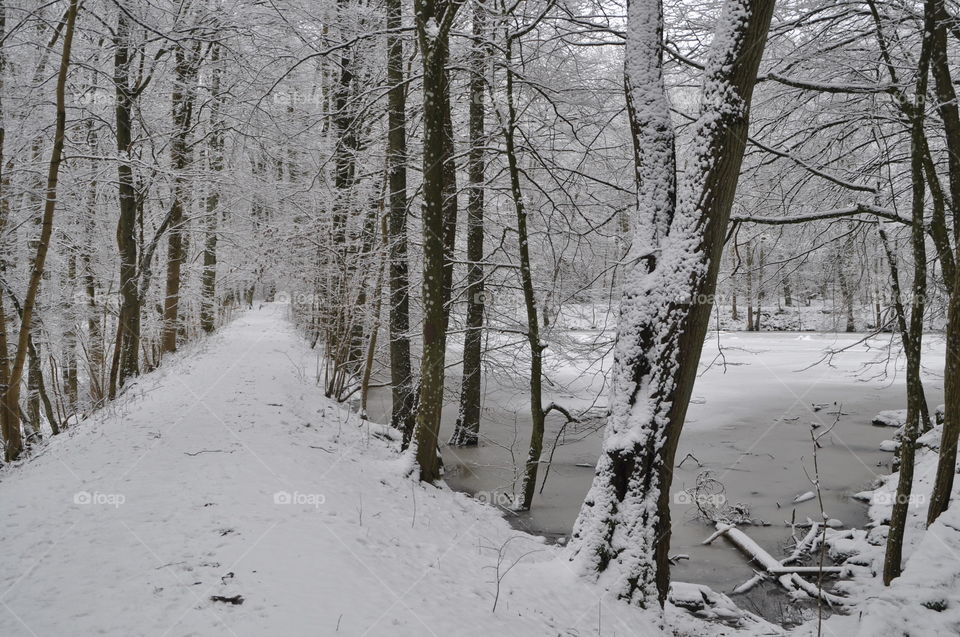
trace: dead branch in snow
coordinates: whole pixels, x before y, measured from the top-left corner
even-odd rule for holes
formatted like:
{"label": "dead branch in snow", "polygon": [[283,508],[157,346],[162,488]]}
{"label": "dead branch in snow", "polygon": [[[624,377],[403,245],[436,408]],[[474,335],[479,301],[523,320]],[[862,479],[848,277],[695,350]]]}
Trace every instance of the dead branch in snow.
{"label": "dead branch in snow", "polygon": [[734,525],[717,522],[717,530],[702,542],[709,545],[718,537],[724,536],[729,540],[752,562],[764,569],[732,591],[737,594],[746,592],[769,576],[776,577],[783,588],[792,593],[802,592],[813,598],[834,605],[847,604],[844,598],[824,591],[820,585],[815,585],[803,579],[801,574],[817,574],[820,578],[827,574],[841,576],[849,572],[843,567],[830,567],[818,566],[814,567],[794,566],[788,565],[799,557],[798,552],[807,541],[815,537],[815,532],[804,538],[791,556],[781,561],[777,560],[745,533]]}

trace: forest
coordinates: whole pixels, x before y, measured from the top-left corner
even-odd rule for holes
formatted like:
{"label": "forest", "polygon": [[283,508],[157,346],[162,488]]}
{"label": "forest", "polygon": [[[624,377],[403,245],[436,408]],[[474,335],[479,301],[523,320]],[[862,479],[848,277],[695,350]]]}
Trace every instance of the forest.
{"label": "forest", "polygon": [[960,505],[953,504],[960,423],[960,131],[960,3],[948,0],[0,0],[0,635],[887,635],[960,636]]}

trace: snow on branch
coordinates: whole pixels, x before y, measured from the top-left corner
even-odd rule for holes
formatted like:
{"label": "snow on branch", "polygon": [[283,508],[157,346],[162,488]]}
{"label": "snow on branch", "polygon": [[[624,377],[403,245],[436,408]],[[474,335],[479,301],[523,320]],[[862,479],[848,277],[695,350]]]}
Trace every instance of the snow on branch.
{"label": "snow on branch", "polygon": [[859,215],[871,215],[885,220],[892,221],[908,225],[912,223],[910,219],[901,216],[893,210],[869,204],[860,203],[849,207],[833,209],[805,214],[793,215],[780,217],[749,215],[733,215],[730,221],[742,223],[752,223],[768,225],[782,225],[802,223],[821,220],[851,217]]}
{"label": "snow on branch", "polygon": [[772,81],[798,89],[830,93],[865,94],[891,93],[897,90],[897,86],[893,84],[864,84],[835,82],[821,82],[805,79],[787,77],[773,73],[758,78],[758,81]]}

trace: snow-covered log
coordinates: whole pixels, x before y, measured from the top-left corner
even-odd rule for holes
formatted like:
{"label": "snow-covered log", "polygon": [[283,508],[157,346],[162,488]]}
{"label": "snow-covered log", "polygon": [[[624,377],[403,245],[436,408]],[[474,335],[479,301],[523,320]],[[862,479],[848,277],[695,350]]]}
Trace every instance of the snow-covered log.
{"label": "snow-covered log", "polygon": [[800,575],[842,575],[848,572],[846,568],[838,566],[793,566],[787,565],[798,557],[798,552],[812,545],[818,526],[815,522],[810,531],[799,544],[792,555],[781,561],[777,560],[745,533],[732,525],[718,523],[716,532],[710,535],[703,543],[707,545],[719,537],[724,536],[728,539],[752,562],[763,568],[764,572],[758,573],[753,577],[733,589],[734,594],[744,593],[765,579],[767,575],[776,577],[783,588],[793,593],[800,591],[814,598],[819,598],[829,603],[839,605],[847,602],[843,598],[824,591],[821,587],[804,580]]}

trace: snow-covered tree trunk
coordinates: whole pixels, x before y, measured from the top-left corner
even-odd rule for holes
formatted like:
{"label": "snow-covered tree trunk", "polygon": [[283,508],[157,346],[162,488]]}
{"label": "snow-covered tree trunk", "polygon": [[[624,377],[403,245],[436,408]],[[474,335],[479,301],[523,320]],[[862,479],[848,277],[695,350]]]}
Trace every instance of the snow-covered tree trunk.
{"label": "snow-covered tree trunk", "polygon": [[594,481],[574,528],[573,559],[619,597],[647,608],[662,606],[668,593],[670,524],[669,495],[675,452],[694,381],[710,315],[718,270],[747,135],[748,109],[773,9],[774,0],[728,0],[723,6],[705,67],[699,116],[694,126],[692,155],[681,176],[677,202],[673,207],[672,133],[664,127],[670,119],[662,78],[662,10],[658,0],[632,0],[628,12],[625,72],[635,138],[652,140],[638,155],[638,206],[630,271],[626,272],[619,319],[609,418]]}
{"label": "snow-covered tree trunk", "polygon": [[441,478],[441,463],[437,447],[443,398],[446,333],[448,315],[446,306],[449,295],[447,253],[447,239],[450,226],[445,196],[449,191],[445,188],[448,144],[446,122],[448,103],[446,72],[449,32],[459,4],[438,0],[417,0],[414,5],[417,36],[420,43],[423,73],[423,183],[422,187],[423,271],[422,295],[423,313],[423,347],[420,388],[416,417],[416,457],[421,480],[431,482]]}
{"label": "snow-covered tree trunk", "polygon": [[201,287],[201,327],[207,334],[215,330],[219,307],[216,286],[217,264],[218,220],[220,213],[220,188],[219,177],[224,167],[224,124],[222,116],[224,98],[220,87],[222,71],[220,63],[220,46],[214,46],[211,51],[211,77],[210,90],[212,101],[209,125],[211,129],[207,146],[208,168],[213,182],[209,184],[205,203],[206,207],[205,229],[203,253],[203,267]]}

